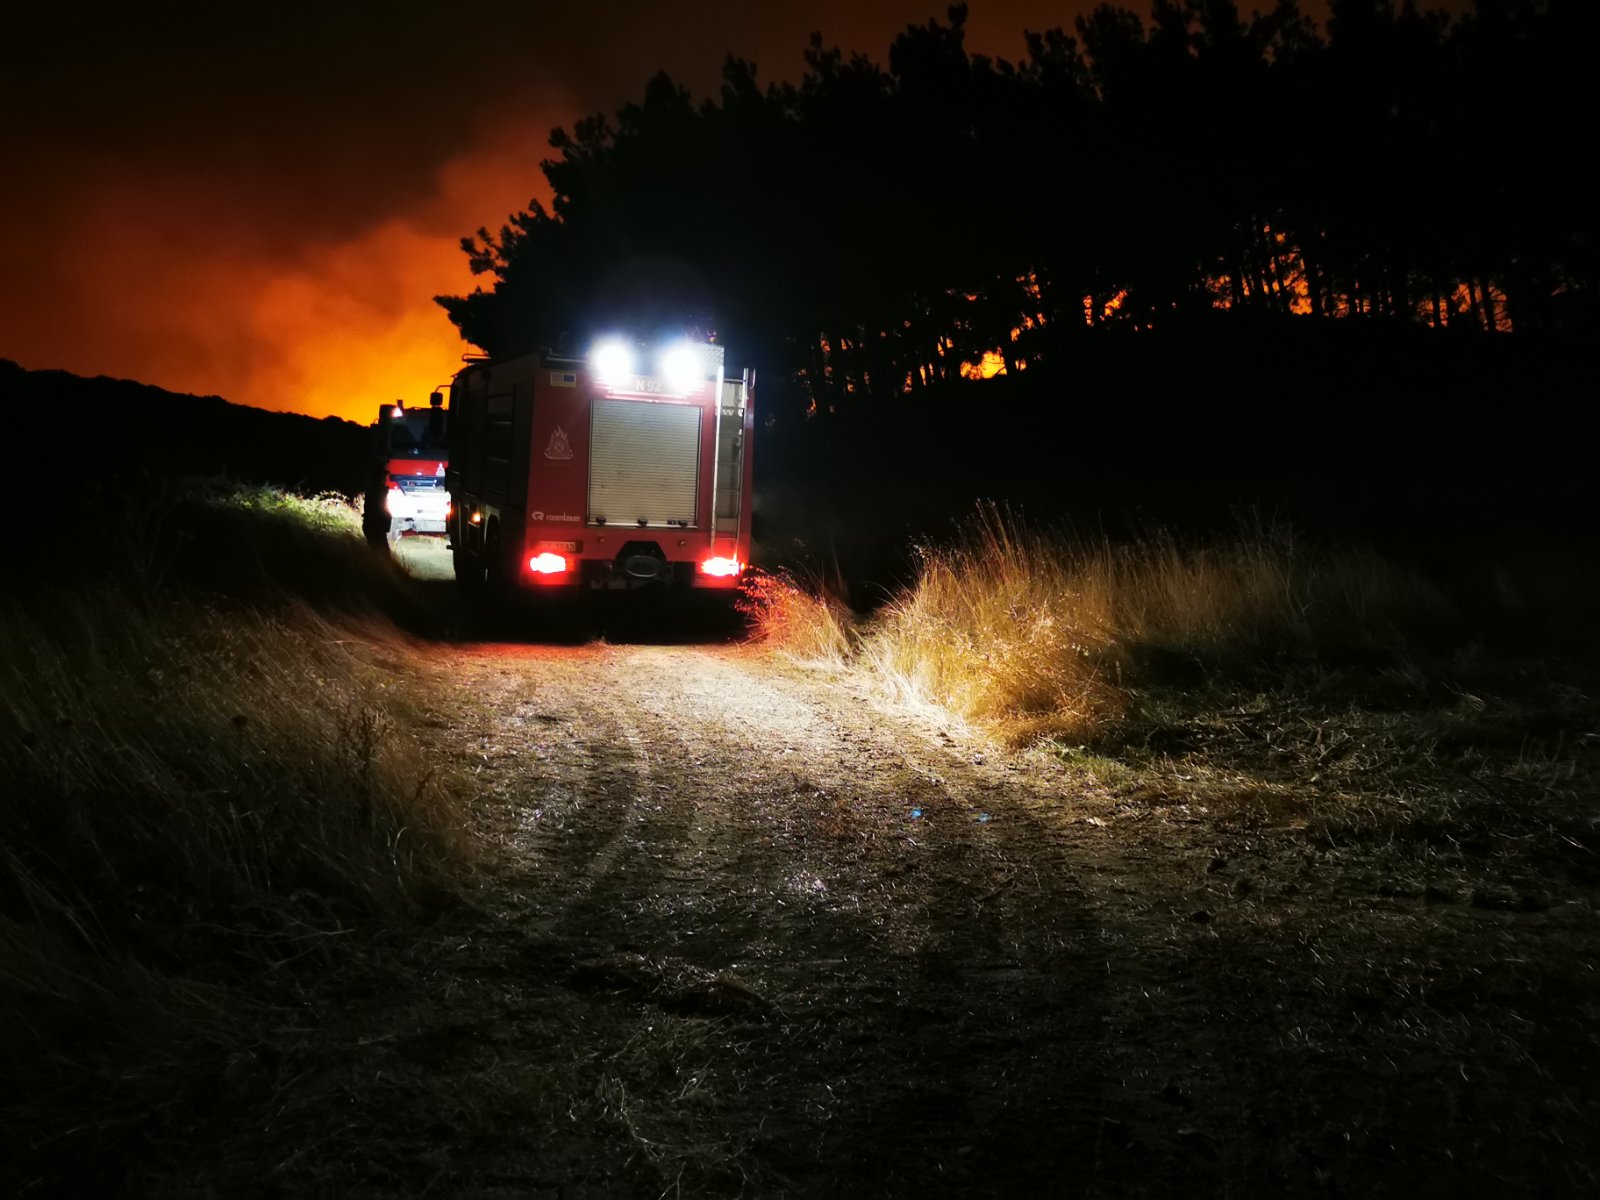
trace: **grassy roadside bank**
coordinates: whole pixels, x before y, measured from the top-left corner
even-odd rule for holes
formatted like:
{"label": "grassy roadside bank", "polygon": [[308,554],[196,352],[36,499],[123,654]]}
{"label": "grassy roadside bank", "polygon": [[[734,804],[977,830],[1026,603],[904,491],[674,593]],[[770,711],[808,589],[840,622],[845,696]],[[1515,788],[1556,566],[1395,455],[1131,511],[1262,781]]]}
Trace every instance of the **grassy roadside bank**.
{"label": "grassy roadside bank", "polygon": [[1246,528],[1229,537],[1190,542],[1160,534],[1121,544],[1079,539],[985,507],[949,542],[919,548],[920,576],[868,619],[857,617],[827,588],[769,575],[746,603],[758,634],[796,658],[859,673],[888,697],[943,709],[1016,746],[1035,746],[1067,771],[1133,807],[1188,805],[1219,821],[1289,827],[1326,838],[1419,838],[1527,854],[1527,895],[1546,866],[1600,878],[1600,705],[1594,697],[1597,642],[1584,614],[1596,583],[1571,564],[1547,563],[1520,573],[1493,567],[1444,583],[1367,551],[1313,549],[1280,528]]}
{"label": "grassy roadside bank", "polygon": [[0,858],[0,1048],[5,1077],[0,1117],[14,1136],[0,1177],[10,1195],[74,1184],[114,1189],[137,1184],[145,1145],[184,1139],[215,1110],[262,1110],[282,1084],[306,990],[360,970],[365,943],[425,924],[451,904],[473,854],[449,788],[397,731],[419,711],[395,619],[409,612],[403,580],[363,546],[353,514],[337,499],[304,500],[269,491],[186,484],[116,497],[67,515],[23,551],[28,574],[0,605],[0,818],[8,832]]}
{"label": "grassy roadside bank", "polygon": [[[923,549],[924,583],[866,622],[817,592],[768,576],[750,599],[771,643],[1036,750],[1052,800],[1007,762],[981,786],[945,780],[954,750],[888,764],[870,787],[850,778],[863,757],[893,759],[857,689],[817,688],[824,719],[802,762],[735,719],[763,711],[719,692],[740,673],[770,705],[761,656],[684,653],[643,680],[625,648],[489,647],[424,663],[402,632],[414,592],[362,544],[343,504],[227,489],[175,495],[96,559],[62,552],[0,608],[4,846],[0,853],[0,996],[10,1192],[484,1194],[493,1186],[592,1194],[705,1193],[835,1194],[874,1174],[884,1133],[926,1171],[920,1129],[940,1128],[1006,1169],[1006,1138],[963,1107],[965,1086],[1001,1056],[1024,1073],[995,1084],[994,1102],[1046,1119],[1056,1083],[1026,1082],[1041,1046],[1120,1080],[1153,1070],[1148,1109],[1197,1111],[1167,1137],[1138,1103],[1088,1087],[1089,1138],[1130,1187],[1204,1145],[1216,1180],[1325,1177],[1329,1185],[1425,1178],[1424,1144],[1496,1134],[1485,1153],[1516,1182],[1590,1178],[1584,1073],[1594,1060],[1595,708],[1570,595],[1458,590],[1369,555],[1316,552],[1269,531],[1229,541],[1083,545],[988,514],[960,542]],[[490,844],[531,849],[483,911],[457,903],[480,859],[459,801]],[[857,1091],[839,1126],[780,1117],[841,1080]],[[770,959],[747,954],[784,924],[753,890],[765,884],[816,942],[775,935]],[[1370,1110],[1435,1068],[1444,1085],[1410,1109]],[[904,802],[928,798],[926,848],[898,835]],[[1228,1160],[1230,1136],[1250,1152],[1319,1157],[1281,1169]],[[472,783],[431,773],[417,746],[485,771]],[[1029,1024],[988,1029],[996,985]],[[905,958],[879,954],[879,922],[904,921]],[[1239,1073],[1183,1066],[1181,1051],[1243,1059]],[[1107,929],[1126,939],[1113,985],[1099,940]],[[1371,1084],[1355,1061],[1367,1046],[1396,1083]],[[975,965],[1001,939],[1017,948],[999,973]],[[419,682],[430,668],[454,690],[437,708]],[[723,986],[735,961],[760,985],[753,995]],[[1330,1096],[1359,1112],[1343,1125],[1317,1106]],[[1270,1042],[1291,1025],[1323,1041]],[[635,769],[636,742],[665,752]],[[1073,871],[1041,852],[1070,846]],[[819,991],[839,1002],[805,1016]]]}

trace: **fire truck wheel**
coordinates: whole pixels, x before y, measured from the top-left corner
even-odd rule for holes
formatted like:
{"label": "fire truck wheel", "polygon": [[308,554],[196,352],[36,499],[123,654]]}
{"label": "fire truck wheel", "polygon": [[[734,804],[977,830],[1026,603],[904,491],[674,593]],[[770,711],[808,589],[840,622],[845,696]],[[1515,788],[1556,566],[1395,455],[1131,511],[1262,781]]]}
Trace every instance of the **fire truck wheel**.
{"label": "fire truck wheel", "polygon": [[473,590],[480,589],[484,583],[484,571],[481,559],[467,554],[459,546],[451,551],[456,582],[464,589]]}
{"label": "fire truck wheel", "polygon": [[496,595],[503,590],[505,583],[504,565],[500,538],[497,530],[491,532],[487,537],[484,544],[484,582],[491,594]]}

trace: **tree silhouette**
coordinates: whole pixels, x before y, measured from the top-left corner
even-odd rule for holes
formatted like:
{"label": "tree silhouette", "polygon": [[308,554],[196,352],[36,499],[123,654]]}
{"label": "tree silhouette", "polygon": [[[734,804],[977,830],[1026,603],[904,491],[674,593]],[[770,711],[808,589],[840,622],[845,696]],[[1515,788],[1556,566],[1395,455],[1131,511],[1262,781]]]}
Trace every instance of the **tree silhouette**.
{"label": "tree silhouette", "polygon": [[542,169],[555,197],[462,242],[486,289],[439,299],[466,339],[494,355],[584,339],[608,328],[713,332],[739,361],[760,362],[802,410],[823,414],[897,402],[972,374],[1063,369],[1086,339],[1213,327],[1217,321],[1379,322],[1491,334],[1593,327],[1595,190],[1583,150],[1597,111],[1586,60],[1597,44],[1596,6],[1581,0],[1483,0],[1455,23],[1408,0],[1334,0],[1326,35],[1290,0],[1245,18],[1234,0],[1152,0],[1147,15],[1104,3],[1073,26],[1025,33],[1026,56],[1015,64],[967,53],[965,4],[896,36],[884,64],[812,36],[799,81],[761,86],[754,63],[729,55],[718,96],[698,103],[664,73],[648,81],[638,101],[553,132]]}

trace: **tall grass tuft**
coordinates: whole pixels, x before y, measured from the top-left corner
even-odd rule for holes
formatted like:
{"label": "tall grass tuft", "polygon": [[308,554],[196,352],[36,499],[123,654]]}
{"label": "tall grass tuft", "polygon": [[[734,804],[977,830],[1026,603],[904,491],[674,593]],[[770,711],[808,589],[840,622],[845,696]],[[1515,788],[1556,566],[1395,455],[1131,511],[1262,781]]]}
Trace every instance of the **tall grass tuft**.
{"label": "tall grass tuft", "polygon": [[391,581],[336,502],[208,490],[146,498],[152,514],[125,542],[60,586],[40,582],[0,603],[0,942],[0,1112],[19,1149],[0,1170],[0,1186],[63,1178],[115,1189],[136,1169],[132,1155],[152,1129],[180,1124],[237,1079],[307,983],[339,974],[360,951],[354,931],[404,928],[430,919],[455,897],[473,856],[455,800],[404,729],[411,718],[401,636],[379,610]]}
{"label": "tall grass tuft", "polygon": [[1438,593],[1418,578],[1368,555],[1304,553],[1285,532],[1261,525],[1209,544],[1189,544],[1159,533],[1125,546],[1031,527],[1019,517],[991,506],[983,508],[951,544],[922,548],[920,579],[881,611],[863,642],[858,661],[901,699],[937,704],[1021,743],[1045,736],[1090,739],[1103,733],[1127,714],[1136,685],[1164,672],[1245,672],[1296,657],[1386,653],[1404,646],[1411,631],[1439,618],[1447,608]]}
{"label": "tall grass tuft", "polygon": [[749,572],[735,606],[748,622],[752,640],[763,642],[796,660],[815,665],[842,667],[853,653],[857,640],[855,616],[838,596],[838,589],[828,585],[818,575],[803,583],[790,572],[767,572],[756,569]]}

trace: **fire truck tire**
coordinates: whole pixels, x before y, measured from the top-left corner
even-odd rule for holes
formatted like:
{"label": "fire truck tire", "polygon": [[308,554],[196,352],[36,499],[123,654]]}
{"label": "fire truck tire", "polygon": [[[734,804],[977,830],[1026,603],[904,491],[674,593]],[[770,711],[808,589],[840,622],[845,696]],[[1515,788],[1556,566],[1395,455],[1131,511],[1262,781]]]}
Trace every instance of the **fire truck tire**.
{"label": "fire truck tire", "polygon": [[484,543],[484,582],[493,599],[498,597],[505,587],[505,574],[501,541],[497,530],[491,530]]}
{"label": "fire truck tire", "polygon": [[483,581],[477,606],[480,612],[489,622],[492,629],[498,629],[509,619],[511,598],[502,542],[497,528],[491,528],[486,535],[483,551]]}
{"label": "fire truck tire", "polygon": [[476,591],[483,587],[485,575],[482,560],[466,553],[461,547],[456,547],[451,551],[456,582],[465,590]]}

